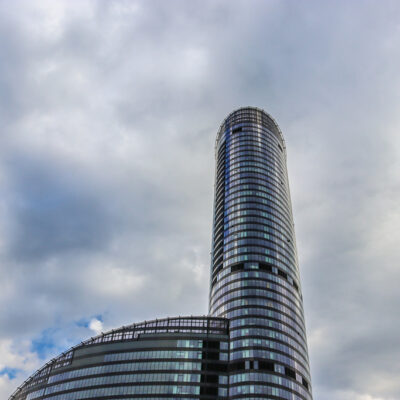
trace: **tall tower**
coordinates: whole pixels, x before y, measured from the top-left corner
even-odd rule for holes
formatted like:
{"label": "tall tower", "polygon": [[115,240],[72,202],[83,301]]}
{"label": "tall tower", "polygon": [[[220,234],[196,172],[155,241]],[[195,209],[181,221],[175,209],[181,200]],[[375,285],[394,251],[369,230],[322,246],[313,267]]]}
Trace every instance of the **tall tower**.
{"label": "tall tower", "polygon": [[46,363],[15,390],[10,400],[220,400],[250,399],[255,400],[312,400],[304,320],[286,164],[285,144],[279,127],[268,114],[258,108],[242,108],[230,114],[221,125],[216,139],[216,175],[209,316],[172,317],[141,322],[114,329],[80,343]]}
{"label": "tall tower", "polygon": [[283,399],[311,399],[310,377],[304,317],[286,161],[286,152],[284,138],[275,120],[260,108],[246,107],[233,112],[223,121],[217,135],[215,150],[216,165],[210,298],[210,316],[229,318],[230,354],[229,398]]}

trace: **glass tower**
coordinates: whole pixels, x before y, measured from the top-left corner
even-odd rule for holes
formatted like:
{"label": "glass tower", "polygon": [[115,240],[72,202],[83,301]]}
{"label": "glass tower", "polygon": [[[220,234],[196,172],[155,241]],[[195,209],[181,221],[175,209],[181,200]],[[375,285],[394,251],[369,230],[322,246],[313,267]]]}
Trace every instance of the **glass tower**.
{"label": "glass tower", "polygon": [[11,395],[10,400],[200,400],[250,399],[255,400],[312,400],[309,367],[300,283],[286,164],[286,151],[282,134],[276,122],[262,110],[249,107],[234,111],[223,122],[218,132],[216,142],[216,172],[209,316],[172,317],[133,324],[101,334],[73,347],[47,363],[30,377]]}
{"label": "glass tower", "polygon": [[286,150],[282,133],[274,119],[261,109],[246,107],[234,111],[223,121],[217,135],[215,148],[216,164],[210,302],[210,315],[229,319],[230,329],[230,361],[229,398],[296,399],[311,399],[309,363],[292,212],[286,163]]}

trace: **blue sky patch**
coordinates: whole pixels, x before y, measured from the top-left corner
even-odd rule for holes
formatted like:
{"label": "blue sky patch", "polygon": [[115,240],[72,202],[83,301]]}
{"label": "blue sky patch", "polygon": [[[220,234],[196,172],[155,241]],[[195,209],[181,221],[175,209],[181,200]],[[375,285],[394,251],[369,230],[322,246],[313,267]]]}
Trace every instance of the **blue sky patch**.
{"label": "blue sky patch", "polygon": [[23,370],[15,368],[10,368],[6,367],[0,370],[0,376],[5,375],[9,375],[7,376],[11,379],[14,379],[17,375],[17,374]]}

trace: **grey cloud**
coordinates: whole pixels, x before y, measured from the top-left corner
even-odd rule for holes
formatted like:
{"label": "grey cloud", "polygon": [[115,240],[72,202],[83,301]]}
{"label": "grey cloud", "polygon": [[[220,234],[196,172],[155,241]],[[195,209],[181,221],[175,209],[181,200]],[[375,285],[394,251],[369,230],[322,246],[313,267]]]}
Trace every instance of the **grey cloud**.
{"label": "grey cloud", "polygon": [[96,248],[105,246],[110,239],[113,231],[111,214],[103,196],[99,197],[94,196],[96,189],[90,181],[90,177],[76,176],[77,171],[71,166],[61,167],[47,159],[44,164],[38,160],[31,160],[18,157],[9,162],[8,175],[12,185],[9,189],[10,193],[8,197],[12,203],[9,207],[15,225],[10,236],[10,257],[26,262],[35,262],[39,258],[45,258],[68,251],[90,251]]}

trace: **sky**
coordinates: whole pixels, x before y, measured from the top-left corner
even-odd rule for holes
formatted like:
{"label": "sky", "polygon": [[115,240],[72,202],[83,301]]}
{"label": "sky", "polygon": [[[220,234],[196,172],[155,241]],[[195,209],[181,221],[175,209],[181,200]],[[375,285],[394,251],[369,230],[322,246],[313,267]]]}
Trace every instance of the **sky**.
{"label": "sky", "polygon": [[277,120],[285,136],[307,328],[315,400],[398,400],[400,396],[400,294],[399,287],[400,197],[400,2],[384,0],[302,0],[241,0],[44,1],[0,0],[0,398],[5,399],[33,372],[51,358],[83,340],[107,330],[143,320],[178,315],[202,315],[207,314],[213,196],[215,135],[222,120],[234,109],[248,105],[263,108]]}

